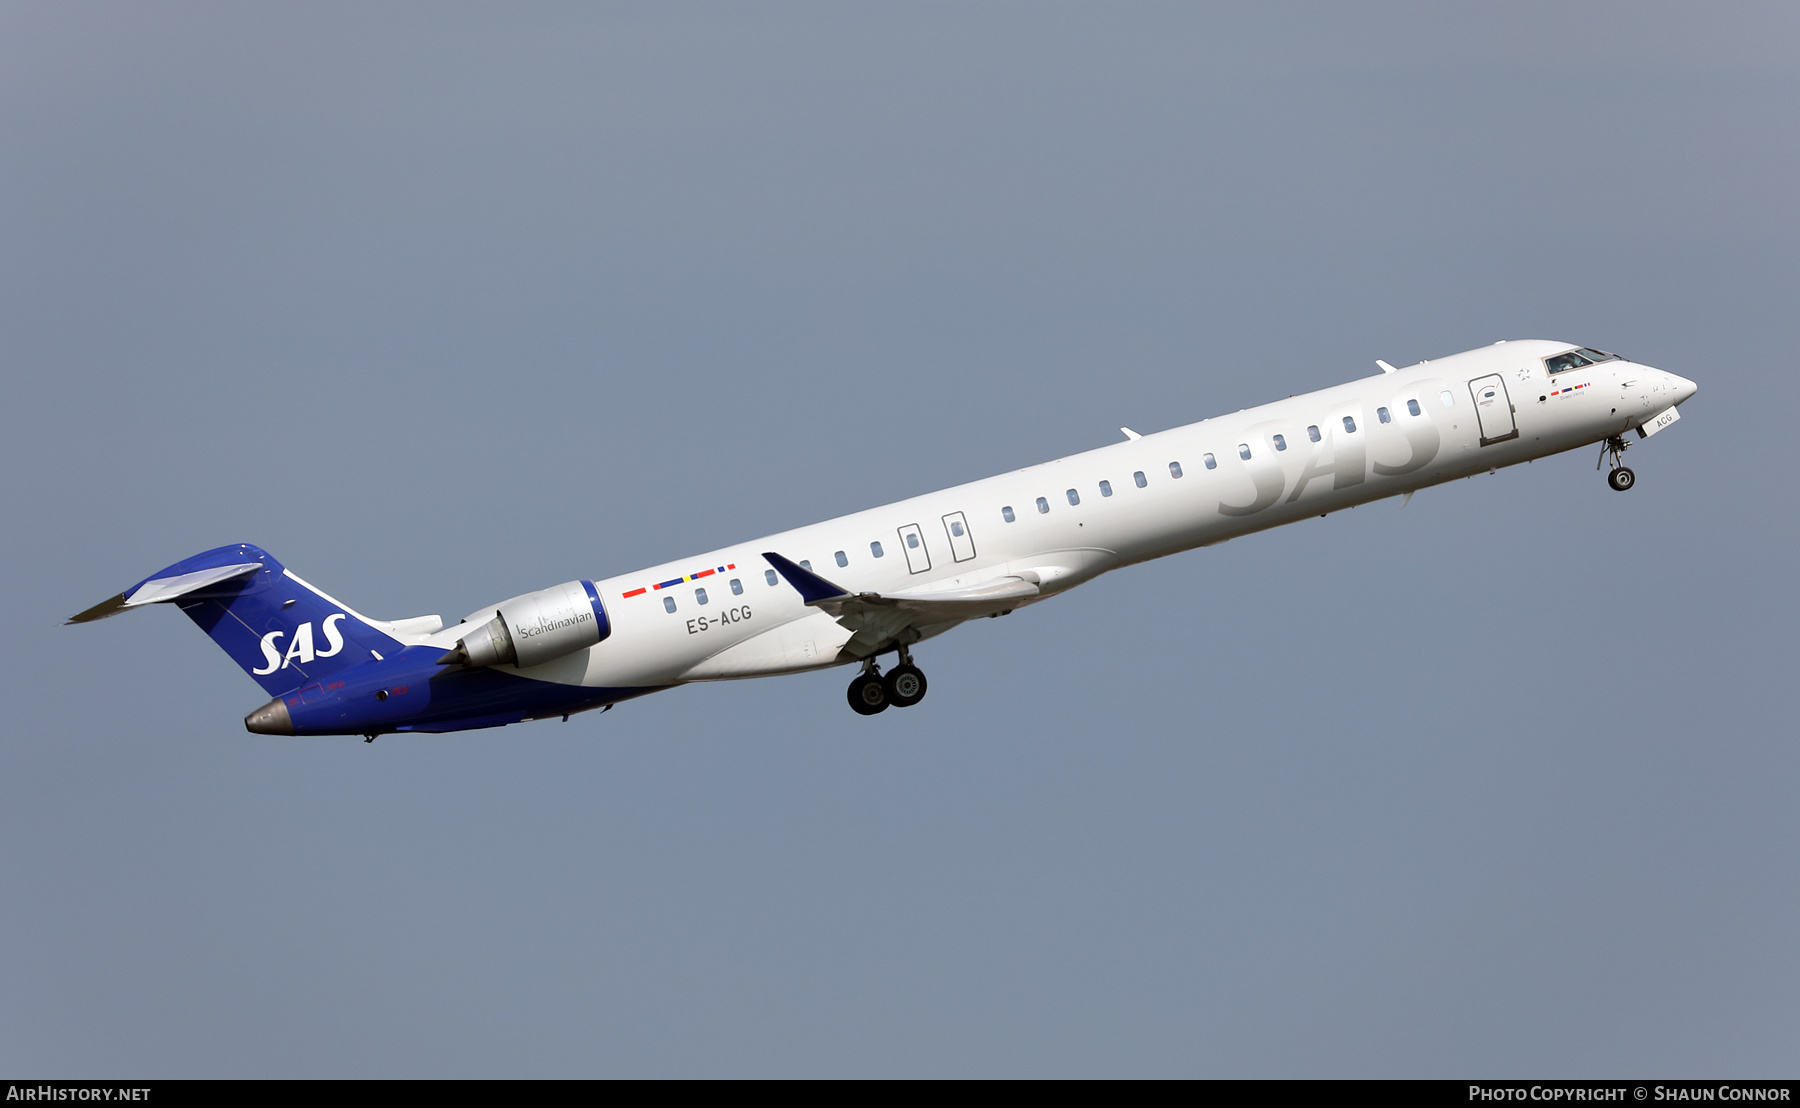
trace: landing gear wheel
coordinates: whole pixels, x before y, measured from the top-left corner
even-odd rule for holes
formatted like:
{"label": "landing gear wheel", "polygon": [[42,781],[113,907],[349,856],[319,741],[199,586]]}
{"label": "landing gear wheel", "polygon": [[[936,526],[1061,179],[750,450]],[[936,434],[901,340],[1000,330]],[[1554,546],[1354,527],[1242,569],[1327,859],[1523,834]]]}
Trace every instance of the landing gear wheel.
{"label": "landing gear wheel", "polygon": [[889,697],[882,678],[878,675],[864,673],[851,682],[847,691],[847,698],[852,709],[862,715],[873,715],[884,711],[889,705]]}
{"label": "landing gear wheel", "polygon": [[1629,444],[1621,434],[1604,439],[1597,469],[1603,466],[1610,460],[1612,467],[1607,479],[1609,486],[1616,491],[1627,491],[1635,484],[1635,475],[1632,470],[1623,465],[1622,458]]}
{"label": "landing gear wheel", "polygon": [[927,690],[926,678],[920,670],[909,664],[902,664],[890,671],[883,679],[887,700],[895,707],[910,707],[923,699]]}

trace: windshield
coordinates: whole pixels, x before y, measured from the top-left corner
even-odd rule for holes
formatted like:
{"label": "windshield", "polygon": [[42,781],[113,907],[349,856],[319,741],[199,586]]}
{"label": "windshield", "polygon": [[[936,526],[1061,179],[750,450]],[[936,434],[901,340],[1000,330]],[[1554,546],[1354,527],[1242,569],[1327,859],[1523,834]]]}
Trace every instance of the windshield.
{"label": "windshield", "polygon": [[1607,361],[1621,360],[1618,355],[1608,353],[1592,348],[1580,348],[1546,358],[1544,364],[1551,375]]}

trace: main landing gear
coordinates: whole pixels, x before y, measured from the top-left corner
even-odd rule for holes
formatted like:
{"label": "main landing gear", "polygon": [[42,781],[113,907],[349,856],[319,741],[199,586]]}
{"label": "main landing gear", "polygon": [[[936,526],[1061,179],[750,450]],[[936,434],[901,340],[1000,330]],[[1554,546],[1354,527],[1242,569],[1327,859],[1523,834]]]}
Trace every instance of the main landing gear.
{"label": "main landing gear", "polygon": [[1609,472],[1607,480],[1609,487],[1616,491],[1628,491],[1635,483],[1635,475],[1633,471],[1622,464],[1622,456],[1630,444],[1621,436],[1611,436],[1603,442],[1601,454],[1596,469],[1602,468],[1610,458],[1613,467]]}
{"label": "main landing gear", "polygon": [[910,653],[905,647],[899,647],[899,665],[883,675],[873,657],[864,660],[862,673],[849,684],[847,698],[852,709],[862,715],[878,714],[890,706],[909,707],[921,701],[927,690],[927,682],[923,673],[913,665]]}

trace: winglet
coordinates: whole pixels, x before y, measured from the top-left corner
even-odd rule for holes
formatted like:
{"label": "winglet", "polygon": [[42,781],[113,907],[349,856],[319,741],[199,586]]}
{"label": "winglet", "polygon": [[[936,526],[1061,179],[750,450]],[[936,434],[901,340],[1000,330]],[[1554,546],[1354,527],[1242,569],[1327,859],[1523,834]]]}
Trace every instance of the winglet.
{"label": "winglet", "polygon": [[1393,366],[1381,359],[1377,359],[1376,364],[1382,370],[1384,374],[1391,374],[1397,372],[1397,368]]}
{"label": "winglet", "polygon": [[796,589],[809,604],[824,600],[850,595],[847,591],[774,552],[765,552],[762,556]]}

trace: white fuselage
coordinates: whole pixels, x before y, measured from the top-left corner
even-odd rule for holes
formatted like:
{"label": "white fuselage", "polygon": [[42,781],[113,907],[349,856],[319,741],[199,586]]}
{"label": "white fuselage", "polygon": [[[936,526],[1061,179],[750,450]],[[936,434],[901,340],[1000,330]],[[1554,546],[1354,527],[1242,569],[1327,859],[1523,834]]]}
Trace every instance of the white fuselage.
{"label": "white fuselage", "polygon": [[[611,637],[589,648],[516,673],[541,680],[582,686],[637,688],[799,671],[858,660],[850,629],[807,603],[790,583],[772,574],[762,552],[779,553],[854,594],[925,595],[1023,575],[1042,589],[1019,604],[1045,599],[1108,570],[1620,436],[1694,394],[1692,381],[1635,363],[1615,360],[1551,375],[1543,362],[1570,344],[1528,340],[1501,343],[1251,408],[595,582],[613,627]],[[450,648],[460,629],[454,626],[418,640]],[[916,639],[948,631],[953,621],[919,628]]]}

